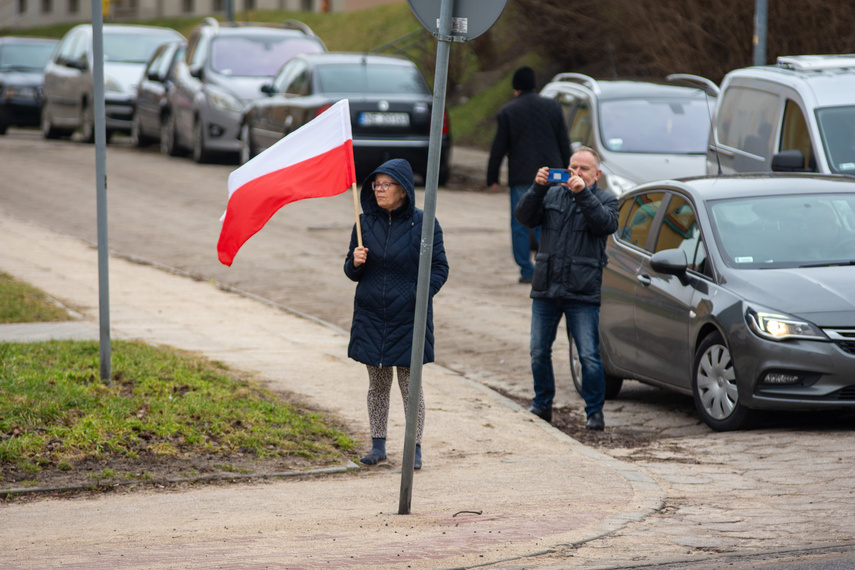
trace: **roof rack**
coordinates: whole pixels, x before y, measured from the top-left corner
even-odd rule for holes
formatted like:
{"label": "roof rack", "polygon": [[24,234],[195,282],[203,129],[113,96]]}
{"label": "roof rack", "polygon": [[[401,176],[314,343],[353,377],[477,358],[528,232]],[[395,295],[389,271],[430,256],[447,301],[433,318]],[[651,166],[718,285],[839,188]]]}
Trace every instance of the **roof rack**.
{"label": "roof rack", "polygon": [[666,76],[666,80],[673,83],[682,83],[689,86],[700,89],[712,97],[716,97],[720,94],[720,89],[715,83],[708,79],[703,77],[691,74],[671,74]]}
{"label": "roof rack", "polygon": [[283,26],[288,28],[297,29],[302,31],[309,36],[316,37],[316,35],[310,27],[301,21],[292,19],[289,19],[283,22]]}
{"label": "roof rack", "polygon": [[219,23],[215,18],[208,16],[210,17],[205,17],[202,21],[202,25],[210,26],[214,28],[214,29],[218,29],[219,27]]}
{"label": "roof rack", "polygon": [[826,70],[855,68],[855,54],[836,54],[834,55],[816,55],[786,56],[778,57],[777,62],[778,67],[800,71],[819,71]]}
{"label": "roof rack", "polygon": [[553,82],[563,81],[577,83],[589,88],[595,93],[600,94],[600,89],[596,80],[589,76],[578,73],[571,73],[562,73],[555,75],[552,79]]}

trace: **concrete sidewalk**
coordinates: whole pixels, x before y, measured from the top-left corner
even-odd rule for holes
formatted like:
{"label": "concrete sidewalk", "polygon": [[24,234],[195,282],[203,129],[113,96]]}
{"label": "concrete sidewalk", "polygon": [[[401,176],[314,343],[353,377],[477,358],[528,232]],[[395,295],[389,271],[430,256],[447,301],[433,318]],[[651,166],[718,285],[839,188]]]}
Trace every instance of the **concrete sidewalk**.
{"label": "concrete sidewalk", "polygon": [[[295,568],[336,567],[359,568],[433,568],[538,565],[536,555],[559,545],[577,544],[607,534],[660,508],[664,493],[652,479],[634,467],[581,445],[484,386],[431,364],[423,370],[423,385],[427,406],[423,468],[414,478],[411,515],[398,515],[405,412],[397,398],[390,417],[389,466],[342,474],[163,492],[147,490],[75,500],[46,500],[0,506],[0,568]],[[346,358],[347,336],[336,328],[221,289],[214,284],[187,279],[156,268],[110,258],[111,337],[175,346],[256,374],[272,388],[297,394],[308,404],[335,416],[369,439],[365,403],[367,376],[363,366]],[[98,309],[97,251],[86,244],[0,213],[0,269],[47,292],[83,314],[82,322],[57,326],[54,336],[97,337]],[[4,339],[39,340],[52,334],[35,326],[0,326]]]}

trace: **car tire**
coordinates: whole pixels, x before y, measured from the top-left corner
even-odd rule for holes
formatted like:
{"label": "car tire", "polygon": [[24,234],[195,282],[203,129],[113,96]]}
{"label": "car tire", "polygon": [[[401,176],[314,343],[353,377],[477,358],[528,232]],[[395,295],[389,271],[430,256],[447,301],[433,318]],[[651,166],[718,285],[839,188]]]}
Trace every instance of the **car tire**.
{"label": "car tire", "polygon": [[249,125],[245,123],[241,125],[241,129],[240,134],[241,146],[239,160],[240,164],[245,164],[255,157],[256,153],[252,143]]}
{"label": "car tire", "polygon": [[144,135],[142,131],[138,116],[135,112],[132,121],[131,131],[130,135],[132,144],[136,147],[141,148],[147,147],[151,143],[151,139]]}
{"label": "car tire", "polygon": [[94,120],[89,105],[84,101],[81,107],[80,118],[80,129],[83,142],[91,144],[95,142],[95,133]]}
{"label": "car tire", "polygon": [[68,136],[70,133],[66,130],[56,128],[52,123],[52,122],[45,103],[42,108],[41,119],[41,126],[43,137],[46,139],[57,139],[63,136]]}
{"label": "car tire", "polygon": [[[570,363],[572,381],[577,392],[581,397],[582,393],[582,380],[581,363],[575,343],[571,339],[570,344],[570,352],[571,356]],[[623,383],[623,379],[606,374],[605,377],[605,400],[612,400],[617,398],[622,388]]]}
{"label": "car tire", "polygon": [[194,123],[194,132],[193,157],[194,161],[201,164],[209,162],[210,158],[210,152],[206,149],[204,141],[202,120],[199,117]]}
{"label": "car tire", "polygon": [[174,117],[171,113],[161,118],[160,146],[160,150],[162,154],[170,156],[179,156],[182,152],[177,140],[176,130]]}
{"label": "car tire", "polygon": [[694,361],[692,383],[692,392],[696,407],[704,422],[715,431],[730,431],[744,429],[749,425],[752,413],[749,409],[739,403],[738,383],[729,348],[720,332],[716,331],[706,336],[699,345]]}

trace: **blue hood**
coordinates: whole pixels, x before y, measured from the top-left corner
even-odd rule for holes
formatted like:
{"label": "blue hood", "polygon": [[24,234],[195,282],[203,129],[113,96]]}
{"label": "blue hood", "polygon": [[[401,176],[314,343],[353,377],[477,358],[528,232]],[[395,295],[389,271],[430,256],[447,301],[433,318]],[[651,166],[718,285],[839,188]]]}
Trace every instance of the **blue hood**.
{"label": "blue hood", "polygon": [[382,210],[378,205],[371,185],[377,174],[385,174],[395,179],[404,189],[408,198],[407,204],[401,208],[406,209],[407,215],[411,215],[415,209],[415,202],[414,179],[413,172],[410,163],[404,159],[392,159],[382,164],[377,168],[367,177],[363,183],[360,198],[364,214],[374,214]]}

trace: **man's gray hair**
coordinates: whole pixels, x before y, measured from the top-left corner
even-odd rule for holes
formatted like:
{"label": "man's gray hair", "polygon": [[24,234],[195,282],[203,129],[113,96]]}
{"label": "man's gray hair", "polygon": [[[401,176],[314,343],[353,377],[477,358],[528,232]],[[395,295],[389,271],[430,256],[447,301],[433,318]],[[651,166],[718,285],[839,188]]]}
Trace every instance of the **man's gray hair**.
{"label": "man's gray hair", "polygon": [[592,155],[595,159],[597,167],[599,168],[601,160],[600,156],[598,152],[592,148],[587,146],[578,146],[573,153],[574,155],[580,152],[587,152]]}

